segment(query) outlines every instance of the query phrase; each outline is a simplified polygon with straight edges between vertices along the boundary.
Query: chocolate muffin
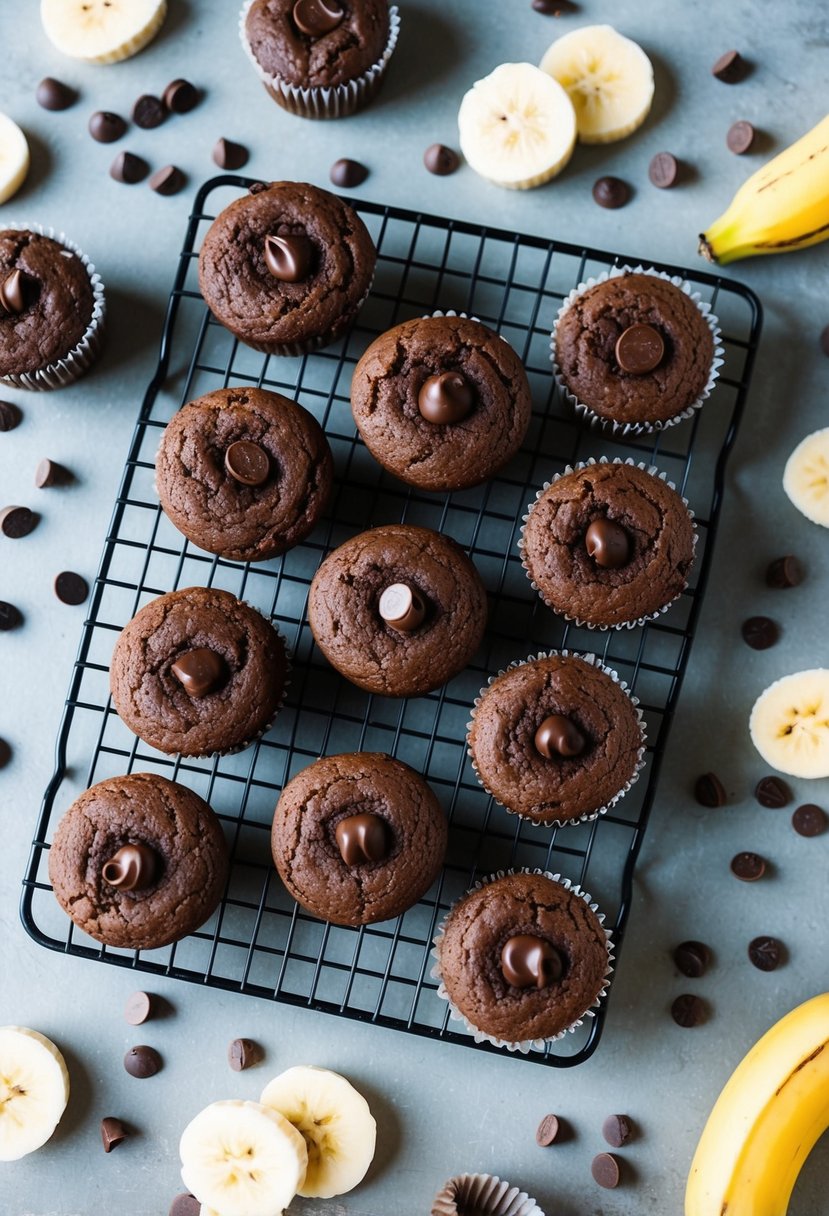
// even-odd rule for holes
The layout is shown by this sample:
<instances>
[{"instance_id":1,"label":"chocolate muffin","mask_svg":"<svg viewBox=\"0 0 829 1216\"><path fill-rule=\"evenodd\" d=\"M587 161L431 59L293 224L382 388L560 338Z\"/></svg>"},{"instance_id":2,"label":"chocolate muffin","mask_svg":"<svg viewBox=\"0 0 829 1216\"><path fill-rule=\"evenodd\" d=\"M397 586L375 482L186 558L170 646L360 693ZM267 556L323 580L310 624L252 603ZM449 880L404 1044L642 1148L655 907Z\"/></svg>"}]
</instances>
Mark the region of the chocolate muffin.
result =
<instances>
[{"instance_id":1,"label":"chocolate muffin","mask_svg":"<svg viewBox=\"0 0 829 1216\"><path fill-rule=\"evenodd\" d=\"M390 9L387 0L311 0L248 0L243 9L240 27L241 43L269 94L280 106L299 116L314 118L344 117L366 105L379 89L397 39L399 23L397 8Z\"/></svg>"},{"instance_id":2,"label":"chocolate muffin","mask_svg":"<svg viewBox=\"0 0 829 1216\"><path fill-rule=\"evenodd\" d=\"M193 757L239 750L266 732L281 705L288 674L288 660L284 640L258 612L226 591L213 588L193 587L163 595L144 606L122 631L115 646L110 669L111 696L117 712L130 729L151 746L163 752Z\"/></svg>"},{"instance_id":3,"label":"chocolate muffin","mask_svg":"<svg viewBox=\"0 0 829 1216\"><path fill-rule=\"evenodd\" d=\"M443 685L468 664L482 640L487 618L487 595L474 565L454 540L428 529L397 523L362 532L327 556L314 577L309 594L309 623L317 644L330 663L351 682L368 691L389 696L418 696Z\"/></svg>"},{"instance_id":4,"label":"chocolate muffin","mask_svg":"<svg viewBox=\"0 0 829 1216\"><path fill-rule=\"evenodd\" d=\"M519 872L494 878L467 894L451 909L436 939L437 971L444 994L478 1039L488 1039L499 1045L526 1050L576 1027L604 993L611 960L608 937L593 906L566 883L541 873Z\"/></svg>"},{"instance_id":5,"label":"chocolate muffin","mask_svg":"<svg viewBox=\"0 0 829 1216\"><path fill-rule=\"evenodd\" d=\"M644 751L645 736L637 703L617 677L593 657L556 652L519 662L492 680L476 703L468 735L470 757L479 779L490 794L509 810L542 825L561 824L593 819L614 804L638 777Z\"/></svg>"},{"instance_id":6,"label":"chocolate muffin","mask_svg":"<svg viewBox=\"0 0 829 1216\"><path fill-rule=\"evenodd\" d=\"M553 335L553 354L557 377L573 403L599 421L625 431L658 430L688 416L709 394L714 372L721 362L716 319L688 284L677 278L671 280L654 272L635 272L628 269L613 273L584 288L577 288L561 309Z\"/></svg>"},{"instance_id":7,"label":"chocolate muffin","mask_svg":"<svg viewBox=\"0 0 829 1216\"><path fill-rule=\"evenodd\" d=\"M435 881L443 862L447 838L446 818L436 797L424 779L409 766L385 754L367 752L324 757L303 770L285 786L277 804L272 829L272 853L278 872L290 894L312 914L336 924L354 926L392 919L417 902Z\"/></svg>"},{"instance_id":8,"label":"chocolate muffin","mask_svg":"<svg viewBox=\"0 0 829 1216\"><path fill-rule=\"evenodd\" d=\"M104 312L103 286L92 265L76 246L61 235L58 240L48 233L25 228L8 228L0 231L0 381L28 389L55 389L76 380L94 361L102 344Z\"/></svg>"},{"instance_id":9,"label":"chocolate muffin","mask_svg":"<svg viewBox=\"0 0 829 1216\"><path fill-rule=\"evenodd\" d=\"M199 281L202 294L212 313L232 334L256 350L275 355L298 355L332 342L350 327L369 291L377 254L365 225L348 205L326 191L304 183L276 182L268 186L258 184L222 211L207 232L199 256Z\"/></svg>"},{"instance_id":10,"label":"chocolate muffin","mask_svg":"<svg viewBox=\"0 0 829 1216\"><path fill-rule=\"evenodd\" d=\"M207 803L189 789L155 774L138 773L104 780L84 792L61 818L49 854L49 876L57 899L79 929L106 945L127 949L157 949L190 934L208 919L221 899L228 876L228 850L219 820Z\"/></svg>"},{"instance_id":11,"label":"chocolate muffin","mask_svg":"<svg viewBox=\"0 0 829 1216\"><path fill-rule=\"evenodd\" d=\"M519 544L522 561L535 588L551 609L581 624L598 628L633 626L659 614L684 591L694 556L696 536L691 513L670 482L654 468L603 458L597 463L593 460L564 472L541 491L529 510Z\"/></svg>"},{"instance_id":12,"label":"chocolate muffin","mask_svg":"<svg viewBox=\"0 0 829 1216\"><path fill-rule=\"evenodd\" d=\"M278 394L257 388L229 387L213 391L184 406L169 423L163 435L156 460L156 483L162 507L180 532L202 549L236 561L262 561L282 554L310 533L326 506L332 489L333 461L325 435L315 418L298 404Z\"/></svg>"},{"instance_id":13,"label":"chocolate muffin","mask_svg":"<svg viewBox=\"0 0 829 1216\"><path fill-rule=\"evenodd\" d=\"M454 490L476 485L493 476L519 449L529 425L532 406L530 388L523 365L509 343L476 320L454 315L438 315L406 321L383 334L369 346L354 370L351 391L352 412L363 441L380 464L407 483L429 491Z\"/></svg>"}]
</instances>

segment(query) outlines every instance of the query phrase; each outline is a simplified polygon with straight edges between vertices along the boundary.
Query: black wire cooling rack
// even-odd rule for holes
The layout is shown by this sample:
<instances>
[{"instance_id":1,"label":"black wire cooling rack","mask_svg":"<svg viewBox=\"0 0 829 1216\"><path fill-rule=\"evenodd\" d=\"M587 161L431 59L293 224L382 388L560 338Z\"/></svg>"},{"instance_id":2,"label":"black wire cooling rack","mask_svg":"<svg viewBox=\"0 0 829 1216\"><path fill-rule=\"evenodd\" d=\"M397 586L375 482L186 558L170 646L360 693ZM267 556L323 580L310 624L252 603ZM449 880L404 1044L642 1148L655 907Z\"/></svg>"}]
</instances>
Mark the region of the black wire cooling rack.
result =
<instances>
[{"instance_id":1,"label":"black wire cooling rack","mask_svg":"<svg viewBox=\"0 0 829 1216\"><path fill-rule=\"evenodd\" d=\"M761 306L749 289L715 275L659 265L690 280L720 317L726 353L718 384L702 412L661 434L618 443L578 423L553 386L548 338L558 307L572 287L604 269L638 259L360 201L352 202L371 232L379 253L373 289L352 332L334 346L302 358L268 358L241 345L210 316L197 288L197 251L217 211L253 183L248 179L223 175L205 183L195 201L167 311L158 366L142 404L94 589L57 741L56 770L45 794L24 885L20 914L33 939L63 953L317 1009L468 1046L476 1044L450 1017L430 975L433 933L448 908L479 876L522 865L560 873L588 890L606 914L618 952L629 909L633 869L656 793L657 777L701 605L722 496L724 469L742 412L761 326ZM350 372L371 339L400 320L439 309L470 312L500 332L521 354L533 388L534 412L526 444L501 475L476 490L432 496L409 488L381 470L356 436L349 405ZM140 953L103 947L73 927L58 906L48 882L47 855L55 823L79 792L96 781L133 771L156 772L188 785L209 801L224 822L234 858L228 887L219 910L199 932L164 950ZM227 384L266 386L298 399L325 427L337 464L336 494L326 522L305 542L278 560L255 565L230 562L201 552L179 535L160 510L153 484L155 451L163 428L183 402ZM632 790L600 820L559 829L540 828L504 813L478 785L466 755L465 732L471 704L488 677L514 660L555 646L593 653L618 672L642 702L648 733L647 769ZM341 679L316 651L306 620L306 599L311 578L326 553L365 527L394 521L422 524L451 535L471 553L491 596L490 629L472 665L438 692L410 701L370 696ZM426 775L450 818L450 842L443 874L427 897L395 921L356 929L329 926L307 914L285 893L270 860L269 829L278 792L289 778L320 755L362 749L389 752ZM264 739L238 755L198 760L167 757L148 748L122 725L108 698L108 665L117 633L145 602L166 591L194 584L224 587L264 611L288 638L295 662L287 704ZM667 614L641 628L600 633L574 627L554 616L533 594L518 558L517 543L522 516L539 486L569 463L602 455L647 461L667 473L695 510L700 538L691 586ZM607 1001L577 1032L526 1057L559 1068L587 1060L599 1043Z\"/></svg>"}]
</instances>

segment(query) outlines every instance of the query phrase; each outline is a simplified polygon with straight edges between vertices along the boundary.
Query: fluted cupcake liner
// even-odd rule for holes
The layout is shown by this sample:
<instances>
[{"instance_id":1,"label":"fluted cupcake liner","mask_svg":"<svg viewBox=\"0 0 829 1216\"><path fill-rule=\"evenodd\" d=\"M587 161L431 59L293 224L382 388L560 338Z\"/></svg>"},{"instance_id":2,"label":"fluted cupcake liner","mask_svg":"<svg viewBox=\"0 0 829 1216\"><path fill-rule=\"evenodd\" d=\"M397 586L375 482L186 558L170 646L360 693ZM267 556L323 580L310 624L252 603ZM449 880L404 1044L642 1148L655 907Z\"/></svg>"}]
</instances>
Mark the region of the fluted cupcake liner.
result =
<instances>
[{"instance_id":1,"label":"fluted cupcake liner","mask_svg":"<svg viewBox=\"0 0 829 1216\"><path fill-rule=\"evenodd\" d=\"M451 909L439 927L434 939L432 952L435 962L430 972L431 977L438 980L437 995L448 1003L452 1020L460 1020L476 1042L488 1042L497 1047L522 1054L543 1050L547 1044L558 1041L582 1026L587 1018L593 1018L608 990L614 960L612 936L610 930L604 928L605 917L589 894L570 879L537 868L522 867L498 871L476 882L466 893L468 895L504 877L520 873L540 875L563 886L585 902L596 915L605 934L607 954L607 963L600 990L590 1006L568 1026L549 1038L518 1041L506 1041L491 1035L477 1027L454 1005L443 982L440 961L441 946L445 935L445 928Z\"/></svg>"},{"instance_id":2,"label":"fluted cupcake liner","mask_svg":"<svg viewBox=\"0 0 829 1216\"><path fill-rule=\"evenodd\" d=\"M433 1200L430 1216L464 1216L474 1212L476 1216L545 1216L535 1200L523 1191L495 1175L467 1173L450 1178Z\"/></svg>"},{"instance_id":3,"label":"fluted cupcake liner","mask_svg":"<svg viewBox=\"0 0 829 1216\"><path fill-rule=\"evenodd\" d=\"M707 302L703 301L699 292L695 291L690 283L678 276L639 265L633 267L626 265L603 272L572 289L558 311L551 336L550 353L554 376L566 400L571 404L578 415L587 421L592 428L612 432L616 437L661 431L675 425L694 414L711 394L724 360L724 351L718 319ZM668 419L651 422L622 423L600 415L576 396L565 383L556 356L556 333L562 317L577 298L589 289L608 280L629 273L644 274L660 278L679 288L694 302L712 333L714 347L712 361L707 382L699 396L684 409Z\"/></svg>"},{"instance_id":4,"label":"fluted cupcake liner","mask_svg":"<svg viewBox=\"0 0 829 1216\"><path fill-rule=\"evenodd\" d=\"M381 57L369 68L357 78L334 86L297 86L266 72L255 57L246 33L246 19L254 0L246 0L240 13L239 32L243 48L269 94L281 107L298 116L315 119L329 119L346 117L365 106L378 91L399 36L400 18L398 7L392 5L389 10L389 38Z\"/></svg>"},{"instance_id":5,"label":"fluted cupcake liner","mask_svg":"<svg viewBox=\"0 0 829 1216\"><path fill-rule=\"evenodd\" d=\"M592 653L581 653L566 649L554 649L514 661L505 668L492 675L475 699L467 727L467 752L478 783L495 802L509 813L539 828L561 828L580 823L592 822L611 809L630 789L638 780L645 763L646 743L647 739L643 716L638 699L616 672ZM476 765L472 749L469 745L469 734L479 705L493 682L508 672L538 660L557 656L576 658L602 671L627 695L635 711L641 735L641 742L634 771L630 777L613 797L596 809L582 813L579 817L540 821L530 816L514 810L501 801L486 784Z\"/></svg>"},{"instance_id":6,"label":"fluted cupcake liner","mask_svg":"<svg viewBox=\"0 0 829 1216\"><path fill-rule=\"evenodd\" d=\"M666 603L657 610L630 621L624 621L613 624L596 624L567 613L547 600L533 578L525 554L524 536L528 521L539 500L549 488L563 477L598 464L623 464L637 467L662 481L678 494L676 485L670 480L665 472L660 472L656 467L645 462L636 462L630 457L624 458L616 457L611 460L603 456L597 460L591 457L586 461L566 466L562 473L556 474L537 491L534 501L528 505L527 512L524 516L519 536L518 547L522 564L532 587L547 606L559 616L577 626L603 632L609 630L632 629L661 617L681 597L688 585L687 579L680 590ZM693 533L693 548L695 554L698 537L694 516L687 499L679 495L692 523Z\"/></svg>"},{"instance_id":7,"label":"fluted cupcake liner","mask_svg":"<svg viewBox=\"0 0 829 1216\"><path fill-rule=\"evenodd\" d=\"M5 227L10 230L31 231L51 239L76 255L82 262L89 276L93 294L93 311L85 332L73 348L62 357L32 371L0 376L0 382L20 388L38 391L46 391L64 387L78 379L91 367L98 357L103 344L106 313L104 287L101 279L87 255L63 233L39 224L5 223Z\"/></svg>"}]
</instances>

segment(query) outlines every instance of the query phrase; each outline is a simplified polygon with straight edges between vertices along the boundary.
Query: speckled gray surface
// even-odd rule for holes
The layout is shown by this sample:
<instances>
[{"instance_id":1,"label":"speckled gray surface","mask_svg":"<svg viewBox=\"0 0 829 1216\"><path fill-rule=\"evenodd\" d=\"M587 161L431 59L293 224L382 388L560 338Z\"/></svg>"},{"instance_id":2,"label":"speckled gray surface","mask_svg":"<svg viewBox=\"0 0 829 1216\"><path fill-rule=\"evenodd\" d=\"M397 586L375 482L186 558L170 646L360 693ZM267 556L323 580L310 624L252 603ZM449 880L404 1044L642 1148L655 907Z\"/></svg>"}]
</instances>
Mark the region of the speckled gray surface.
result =
<instances>
[{"instance_id":1,"label":"speckled gray surface","mask_svg":"<svg viewBox=\"0 0 829 1216\"><path fill-rule=\"evenodd\" d=\"M825 292L829 245L790 257L737 264L725 272L752 285L767 309L765 334L744 426L730 468L725 512L707 601L637 878L633 916L614 987L604 1040L592 1061L574 1071L560 1072L173 982L153 984L175 1011L135 1032L121 1019L123 1001L136 984L121 971L53 955L29 943L17 919L18 891L84 611L59 605L51 591L52 574L69 566L93 576L138 404L151 371L173 263L196 184L213 171L209 150L220 135L250 144L250 174L326 182L328 167L339 155L363 159L372 169L361 196L626 251L644 258L695 262L695 233L718 214L763 154L735 157L724 146L731 121L746 117L762 129L765 150L779 149L821 119L829 86L829 16L815 0L734 0L728 5L585 0L577 17L542 17L523 0L503 4L403 2L403 32L384 93L370 111L336 124L310 125L280 112L260 87L237 45L235 0L173 0L166 28L150 49L119 67L85 67L60 58L40 33L35 2L0 5L0 44L14 49L0 72L0 107L24 126L34 148L31 179L0 217L62 227L92 256L108 287L112 340L98 370L69 390L37 397L9 391L26 413L22 427L0 438L2 499L36 506L44 518L25 541L0 540L0 597L19 604L26 626L1 636L0 731L15 751L0 779L4 863L0 883L0 1021L33 1025L55 1038L67 1055L74 1086L69 1111L50 1146L19 1163L0 1167L1 1216L73 1216L111 1209L161 1216L179 1187L176 1146L181 1127L200 1106L218 1096L256 1097L268 1076L296 1062L316 1062L347 1072L368 1095L380 1122L379 1153L366 1185L340 1202L296 1204L296 1211L359 1214L424 1213L440 1184L455 1171L499 1172L537 1197L548 1216L620 1216L677 1213L696 1137L725 1077L754 1039L790 1007L824 988L827 838L796 837L786 811L761 810L749 793L765 769L747 737L747 714L755 696L772 678L826 660L824 591L829 577L827 534L797 515L779 488L784 458L804 433L828 422L829 362L819 354L816 335L829 318ZM451 178L431 178L421 167L422 150L434 140L456 143L455 114L463 89L503 59L535 61L558 33L591 21L609 21L644 44L656 63L657 99L650 120L633 139L604 149L580 149L559 181L532 193L514 194L483 183L465 168ZM134 98L182 73L208 89L203 106L155 131L133 131L116 147L95 144L86 133L86 118L97 107L127 112ZM112 182L105 171L122 146L147 157L156 168L172 160L191 176L188 191L172 199ZM588 1173L605 1114L629 1112L640 1134L621 1154L628 1164L624 1187L601 1192ZM710 975L692 985L674 974L668 948L687 936L709 941L717 956ZM826 1142L814 1153L796 1190L790 1216L814 1216L825 1208ZM795 591L769 592L761 579L767 559L790 550L805 558L809 578ZM675 1028L667 1013L672 997L690 986L711 1000L712 1019L692 1032ZM618 173L636 186L632 203L616 213L597 209L588 191L599 172ZM790 949L786 967L766 975L748 965L745 944L759 932L780 936ZM48 73L80 86L83 100L61 115L38 109L33 88ZM650 187L645 170L652 154L667 148L688 163L688 180L669 193ZM163 1073L143 1083L128 1077L120 1064L125 1049L141 1040L154 1044L166 1059ZM768 652L751 652L739 639L740 621L765 611L782 623L782 640ZM773 861L771 877L752 887L732 880L727 862L739 848L758 849ZM239 1034L261 1040L267 1062L239 1076L224 1063L226 1042ZM709 76L712 60L735 45L756 64L745 83L728 87ZM689 794L696 773L718 770L730 794L727 808L704 812ZM572 1142L542 1151L534 1142L535 1125L549 1109L567 1117L578 1133ZM33 490L34 465L45 454L73 468L79 481L68 489ZM97 1121L118 1114L137 1132L110 1157L101 1151ZM829 783L793 782L798 800L829 804Z\"/></svg>"}]
</instances>

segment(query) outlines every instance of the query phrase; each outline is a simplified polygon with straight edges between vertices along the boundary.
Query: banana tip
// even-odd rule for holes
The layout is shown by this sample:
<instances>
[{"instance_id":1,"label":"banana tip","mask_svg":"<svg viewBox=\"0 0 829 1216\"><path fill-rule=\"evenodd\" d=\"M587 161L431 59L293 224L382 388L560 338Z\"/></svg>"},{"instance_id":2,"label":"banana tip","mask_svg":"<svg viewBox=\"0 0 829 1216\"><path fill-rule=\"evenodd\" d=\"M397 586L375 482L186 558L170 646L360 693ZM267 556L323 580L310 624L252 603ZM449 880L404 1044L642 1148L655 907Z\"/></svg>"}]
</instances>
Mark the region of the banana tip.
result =
<instances>
[{"instance_id":1,"label":"banana tip","mask_svg":"<svg viewBox=\"0 0 829 1216\"><path fill-rule=\"evenodd\" d=\"M710 244L707 239L705 233L699 234L698 253L711 263L716 263L717 259Z\"/></svg>"}]
</instances>

